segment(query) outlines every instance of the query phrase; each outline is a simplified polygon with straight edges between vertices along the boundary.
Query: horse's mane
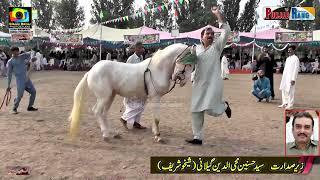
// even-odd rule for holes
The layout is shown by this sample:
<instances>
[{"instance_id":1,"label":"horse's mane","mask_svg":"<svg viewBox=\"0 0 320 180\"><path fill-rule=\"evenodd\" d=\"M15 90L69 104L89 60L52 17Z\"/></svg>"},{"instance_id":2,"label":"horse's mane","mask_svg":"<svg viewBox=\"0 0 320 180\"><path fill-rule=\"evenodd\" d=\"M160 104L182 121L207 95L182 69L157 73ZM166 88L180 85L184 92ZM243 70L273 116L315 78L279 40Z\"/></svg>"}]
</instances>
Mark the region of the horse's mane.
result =
<instances>
[{"instance_id":1,"label":"horse's mane","mask_svg":"<svg viewBox=\"0 0 320 180\"><path fill-rule=\"evenodd\" d=\"M159 49L154 53L153 53L151 57L153 58L151 59L159 59L156 57L160 56L162 50L160 49Z\"/></svg>"},{"instance_id":2,"label":"horse's mane","mask_svg":"<svg viewBox=\"0 0 320 180\"><path fill-rule=\"evenodd\" d=\"M186 45L179 43L177 44L173 44L169 46L168 46L162 50L160 49L157 51L152 55L152 59L158 59L159 56L168 56L172 51L176 51L176 48L173 47L178 47L184 45L182 46L186 46ZM165 52L164 54L162 53Z\"/></svg>"},{"instance_id":3,"label":"horse's mane","mask_svg":"<svg viewBox=\"0 0 320 180\"><path fill-rule=\"evenodd\" d=\"M176 58L172 56L175 53L179 50L180 51L179 47L180 48L181 46L181 50L183 47L184 49L186 45L179 43L180 44L175 44L168 46L165 48L161 50L160 49L153 54L151 58L152 59L152 63L160 65L158 68L163 69L161 68L166 68L165 65L167 63L161 63L162 59L163 61L174 60L172 61L176 60L172 58Z\"/></svg>"}]
</instances>

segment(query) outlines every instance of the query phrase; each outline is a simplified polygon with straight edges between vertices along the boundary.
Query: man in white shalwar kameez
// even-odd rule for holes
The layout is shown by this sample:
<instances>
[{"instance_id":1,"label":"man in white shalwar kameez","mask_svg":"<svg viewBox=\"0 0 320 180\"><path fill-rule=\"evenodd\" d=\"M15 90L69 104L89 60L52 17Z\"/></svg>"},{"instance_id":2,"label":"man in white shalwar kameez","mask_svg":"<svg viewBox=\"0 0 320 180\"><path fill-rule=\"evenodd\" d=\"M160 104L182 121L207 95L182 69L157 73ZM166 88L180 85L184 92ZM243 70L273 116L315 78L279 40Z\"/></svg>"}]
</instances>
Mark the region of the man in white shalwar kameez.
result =
<instances>
[{"instance_id":1,"label":"man in white shalwar kameez","mask_svg":"<svg viewBox=\"0 0 320 180\"><path fill-rule=\"evenodd\" d=\"M220 57L223 50L227 42L227 39L229 35L231 30L229 25L223 21L223 17L219 11L218 7L212 7L211 10L213 14L217 17L219 22L219 26L224 30L213 45L214 36L214 32L211 28L207 28L202 31L201 34L202 45L198 46L196 50L197 56L197 61L193 79L192 92L191 113L192 111L192 121L193 139L186 140L186 142L196 145L202 145L203 133L204 113L215 117L220 116L225 112L230 119L231 115L231 110L227 102L223 101L223 81L221 75L221 70Z\"/></svg>"},{"instance_id":2,"label":"man in white shalwar kameez","mask_svg":"<svg viewBox=\"0 0 320 180\"><path fill-rule=\"evenodd\" d=\"M229 80L229 71L228 64L228 60L226 56L226 54L224 54L221 60L221 76L223 79L224 80Z\"/></svg>"},{"instance_id":3,"label":"man in white shalwar kameez","mask_svg":"<svg viewBox=\"0 0 320 180\"><path fill-rule=\"evenodd\" d=\"M140 123L141 116L145 106L146 99L143 99L135 97L127 97L129 98L124 98L123 102L125 107L125 111L120 120L126 129L127 127L128 129L127 124L130 128L132 127L138 129L146 129L146 127L142 126ZM135 53L128 58L127 63L138 63L142 61L143 59L144 48L142 42L138 42L134 45Z\"/></svg>"},{"instance_id":4,"label":"man in white shalwar kameez","mask_svg":"<svg viewBox=\"0 0 320 180\"><path fill-rule=\"evenodd\" d=\"M0 49L0 76L6 76L7 72L6 71L5 61L7 60L7 56L6 55L3 51L4 50Z\"/></svg>"},{"instance_id":5,"label":"man in white shalwar kameez","mask_svg":"<svg viewBox=\"0 0 320 180\"><path fill-rule=\"evenodd\" d=\"M299 70L299 66L300 64L299 59L295 54L295 46L291 46L288 48L288 52L289 56L286 60L283 73L282 78L280 85L280 89L282 92L282 104L277 107L281 108L292 109L294 104L294 95L297 77Z\"/></svg>"},{"instance_id":6,"label":"man in white shalwar kameez","mask_svg":"<svg viewBox=\"0 0 320 180\"><path fill-rule=\"evenodd\" d=\"M36 70L39 71L41 70L42 60L42 55L39 50L38 51L35 56L37 59L35 63L36 65Z\"/></svg>"}]
</instances>

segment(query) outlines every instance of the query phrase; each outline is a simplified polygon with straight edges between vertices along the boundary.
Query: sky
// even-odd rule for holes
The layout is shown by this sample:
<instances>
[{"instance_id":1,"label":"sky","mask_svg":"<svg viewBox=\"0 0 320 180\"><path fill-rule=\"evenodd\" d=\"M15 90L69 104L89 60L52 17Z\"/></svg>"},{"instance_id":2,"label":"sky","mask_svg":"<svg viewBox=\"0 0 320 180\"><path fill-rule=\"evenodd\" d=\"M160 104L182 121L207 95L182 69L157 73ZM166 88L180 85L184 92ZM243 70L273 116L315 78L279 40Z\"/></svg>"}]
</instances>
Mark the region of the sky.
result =
<instances>
[{"instance_id":1,"label":"sky","mask_svg":"<svg viewBox=\"0 0 320 180\"><path fill-rule=\"evenodd\" d=\"M260 0L260 3L258 8L257 11L259 15L259 17L257 27L257 31L260 30L271 28L270 24L271 25L278 24L277 21L267 21L263 20L262 14L263 10L263 7L268 6L280 6L281 4L281 0ZM86 29L89 25L90 26L91 13L90 12L92 0L79 0L79 2L80 6L84 7L85 13L85 19L86 17L85 23ZM242 12L245 6L245 3L249 0L242 0L240 3L240 12ZM140 3L142 2L143 4L144 0L133 0ZM189 0L191 1L193 0Z\"/></svg>"}]
</instances>

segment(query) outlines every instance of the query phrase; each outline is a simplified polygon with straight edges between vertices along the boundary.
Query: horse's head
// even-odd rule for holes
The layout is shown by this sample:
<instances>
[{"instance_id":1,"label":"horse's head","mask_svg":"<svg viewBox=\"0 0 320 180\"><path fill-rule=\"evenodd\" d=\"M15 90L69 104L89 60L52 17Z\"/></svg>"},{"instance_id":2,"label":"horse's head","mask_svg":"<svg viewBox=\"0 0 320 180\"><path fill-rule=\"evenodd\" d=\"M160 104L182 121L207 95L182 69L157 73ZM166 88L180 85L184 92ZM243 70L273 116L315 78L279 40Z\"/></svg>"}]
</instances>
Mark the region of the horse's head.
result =
<instances>
[{"instance_id":1,"label":"horse's head","mask_svg":"<svg viewBox=\"0 0 320 180\"><path fill-rule=\"evenodd\" d=\"M175 61L175 67L171 79L174 81L178 80L181 87L183 87L191 77L191 74L194 68L194 66L196 62L196 50L195 46L187 46L183 52L179 55Z\"/></svg>"},{"instance_id":2,"label":"horse's head","mask_svg":"<svg viewBox=\"0 0 320 180\"><path fill-rule=\"evenodd\" d=\"M193 71L195 60L194 62L194 57L196 57L195 52L195 47L193 46L188 46L184 44L178 43L169 46L162 50L158 50L152 57L152 64L159 68L160 69L164 70L165 69L169 74L171 80L176 81L180 84L181 87L185 85L188 80L191 76L191 72Z\"/></svg>"}]
</instances>

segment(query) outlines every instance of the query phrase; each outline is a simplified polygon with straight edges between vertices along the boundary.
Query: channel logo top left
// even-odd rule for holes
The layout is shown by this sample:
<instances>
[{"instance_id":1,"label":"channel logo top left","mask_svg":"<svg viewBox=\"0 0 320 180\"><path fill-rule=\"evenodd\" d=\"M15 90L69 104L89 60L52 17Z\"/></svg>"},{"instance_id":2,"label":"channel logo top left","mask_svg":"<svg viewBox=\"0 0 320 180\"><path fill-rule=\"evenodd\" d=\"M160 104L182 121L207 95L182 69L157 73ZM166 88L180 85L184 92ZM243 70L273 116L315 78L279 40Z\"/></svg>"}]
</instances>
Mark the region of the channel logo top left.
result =
<instances>
[{"instance_id":1,"label":"channel logo top left","mask_svg":"<svg viewBox=\"0 0 320 180\"><path fill-rule=\"evenodd\" d=\"M32 26L32 8L30 7L9 7L9 28L31 28Z\"/></svg>"}]
</instances>

